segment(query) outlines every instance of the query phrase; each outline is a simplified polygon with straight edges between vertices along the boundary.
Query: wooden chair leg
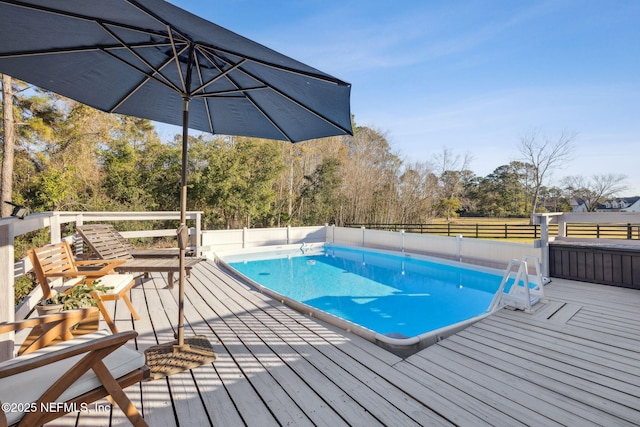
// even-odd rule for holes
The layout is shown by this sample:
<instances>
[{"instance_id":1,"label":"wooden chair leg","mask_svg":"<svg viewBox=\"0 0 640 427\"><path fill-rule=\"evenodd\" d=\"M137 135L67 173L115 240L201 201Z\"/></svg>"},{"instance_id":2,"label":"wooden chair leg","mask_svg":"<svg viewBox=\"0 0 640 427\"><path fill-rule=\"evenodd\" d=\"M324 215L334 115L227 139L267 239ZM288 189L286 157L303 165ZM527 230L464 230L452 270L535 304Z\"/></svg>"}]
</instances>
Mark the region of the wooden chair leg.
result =
<instances>
[{"instance_id":1,"label":"wooden chair leg","mask_svg":"<svg viewBox=\"0 0 640 427\"><path fill-rule=\"evenodd\" d=\"M131 301L127 294L125 293L121 296L128 308L132 315L135 321L136 320L140 320L140 316L139 315L133 306Z\"/></svg>"},{"instance_id":2,"label":"wooden chair leg","mask_svg":"<svg viewBox=\"0 0 640 427\"><path fill-rule=\"evenodd\" d=\"M0 427L8 427L6 416L4 411L0 409Z\"/></svg>"},{"instance_id":3,"label":"wooden chair leg","mask_svg":"<svg viewBox=\"0 0 640 427\"><path fill-rule=\"evenodd\" d=\"M96 293L92 292L92 296L97 302L96 304L101 313L103 317L113 334L119 333L116 326L107 309L107 308L97 292Z\"/></svg>"},{"instance_id":4,"label":"wooden chair leg","mask_svg":"<svg viewBox=\"0 0 640 427\"><path fill-rule=\"evenodd\" d=\"M36 405L35 411L27 412L20 422L20 425L31 426L40 426L45 423L45 419L52 414L45 412L41 402L53 402L81 376L98 363L102 363L101 360L116 349L120 345L111 345L111 346L97 349L88 353L79 361L56 381L50 388L41 395Z\"/></svg>"},{"instance_id":5,"label":"wooden chair leg","mask_svg":"<svg viewBox=\"0 0 640 427\"><path fill-rule=\"evenodd\" d=\"M100 361L92 367L93 370L100 380L102 384L108 392L110 396L117 404L126 416L135 427L147 427L147 424L135 406L124 392L120 385L113 377L104 364Z\"/></svg>"}]
</instances>

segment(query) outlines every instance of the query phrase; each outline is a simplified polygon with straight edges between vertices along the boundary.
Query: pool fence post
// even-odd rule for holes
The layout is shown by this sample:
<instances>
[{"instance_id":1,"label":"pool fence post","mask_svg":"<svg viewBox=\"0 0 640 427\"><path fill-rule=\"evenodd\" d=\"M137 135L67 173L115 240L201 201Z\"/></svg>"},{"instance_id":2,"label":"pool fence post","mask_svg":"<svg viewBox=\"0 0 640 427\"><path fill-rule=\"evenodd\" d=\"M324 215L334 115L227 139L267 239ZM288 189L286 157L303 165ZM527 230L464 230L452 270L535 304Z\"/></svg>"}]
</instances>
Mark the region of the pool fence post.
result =
<instances>
[{"instance_id":1,"label":"pool fence post","mask_svg":"<svg viewBox=\"0 0 640 427\"><path fill-rule=\"evenodd\" d=\"M246 248L246 244L247 234L248 231L246 227L243 227L242 240L242 247L243 249Z\"/></svg>"},{"instance_id":2,"label":"pool fence post","mask_svg":"<svg viewBox=\"0 0 640 427\"><path fill-rule=\"evenodd\" d=\"M365 235L366 229L363 225L361 228L362 232L361 245L363 247L365 247Z\"/></svg>"},{"instance_id":3,"label":"pool fence post","mask_svg":"<svg viewBox=\"0 0 640 427\"><path fill-rule=\"evenodd\" d=\"M540 249L541 253L541 274L546 277L550 276L549 275L549 243L550 239L549 234L549 224L551 221L552 217L547 215L539 214L535 218L535 222L540 225L540 238L539 242L535 241L534 246L535 247L538 242ZM559 225L559 232L563 227Z\"/></svg>"},{"instance_id":4,"label":"pool fence post","mask_svg":"<svg viewBox=\"0 0 640 427\"><path fill-rule=\"evenodd\" d=\"M461 252L462 238L463 238L462 234L457 234L456 237L456 259L459 263L461 260Z\"/></svg>"},{"instance_id":5,"label":"pool fence post","mask_svg":"<svg viewBox=\"0 0 640 427\"><path fill-rule=\"evenodd\" d=\"M405 248L405 230L400 230L401 238L401 250L404 254Z\"/></svg>"},{"instance_id":6,"label":"pool fence post","mask_svg":"<svg viewBox=\"0 0 640 427\"><path fill-rule=\"evenodd\" d=\"M287 225L286 230L286 245L291 244L290 238L291 226L289 225Z\"/></svg>"}]
</instances>

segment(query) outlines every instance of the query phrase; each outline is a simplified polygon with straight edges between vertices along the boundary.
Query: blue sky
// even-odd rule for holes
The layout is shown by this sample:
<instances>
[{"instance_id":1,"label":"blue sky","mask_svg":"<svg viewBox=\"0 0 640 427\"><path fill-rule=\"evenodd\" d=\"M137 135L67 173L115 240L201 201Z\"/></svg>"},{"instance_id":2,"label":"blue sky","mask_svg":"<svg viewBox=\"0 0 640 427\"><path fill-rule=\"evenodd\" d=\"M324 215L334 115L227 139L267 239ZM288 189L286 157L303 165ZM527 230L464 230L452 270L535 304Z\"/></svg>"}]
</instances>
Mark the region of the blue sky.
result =
<instances>
[{"instance_id":1,"label":"blue sky","mask_svg":"<svg viewBox=\"0 0 640 427\"><path fill-rule=\"evenodd\" d=\"M203 1L199 0L170 0L173 4L294 58L352 83L351 108L358 124L372 127L386 134L393 149L405 160L429 161L446 147L459 155L469 154L473 159L469 167L478 175L483 176L519 157L518 144L522 136L535 130L554 139L563 131L576 134L574 159L551 176L554 182L567 175L618 173L627 174L628 195L640 195L640 0L470 1L392 0L279 0L271 2L254 0Z\"/></svg>"}]
</instances>

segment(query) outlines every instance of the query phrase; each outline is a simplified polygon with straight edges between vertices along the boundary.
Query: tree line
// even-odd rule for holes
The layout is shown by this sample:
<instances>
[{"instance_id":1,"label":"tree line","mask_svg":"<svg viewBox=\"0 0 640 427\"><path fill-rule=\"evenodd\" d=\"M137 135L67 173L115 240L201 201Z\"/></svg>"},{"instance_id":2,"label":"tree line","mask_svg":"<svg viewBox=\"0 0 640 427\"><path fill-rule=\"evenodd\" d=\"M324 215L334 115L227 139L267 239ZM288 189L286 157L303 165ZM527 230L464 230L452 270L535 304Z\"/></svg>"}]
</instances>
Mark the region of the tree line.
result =
<instances>
[{"instance_id":1,"label":"tree line","mask_svg":"<svg viewBox=\"0 0 640 427\"><path fill-rule=\"evenodd\" d=\"M270 226L363 223L425 223L436 217L475 216L502 217L526 217L535 211L570 211L570 200L575 197L588 200L592 206L624 189L622 175L565 178L560 186L545 186L550 172L561 162L569 159L575 136L564 134L552 139L533 132L514 145L522 159L499 166L488 176L477 176L470 169L471 156L456 154L448 147L427 161L412 161L393 151L383 131L356 124L354 119L354 136L333 137L293 144L253 138L201 135L190 136L188 159L188 209L204 211L204 227L209 229ZM179 205L180 171L180 135L169 141L161 141L152 122L142 119L105 113L17 81L3 79L3 98L12 100L3 104L3 199L27 206L33 211L67 210L106 211L178 210ZM4 182L8 166L11 170L9 183ZM10 107L13 111L9 122L5 113ZM9 126L13 131L13 137L5 130Z\"/></svg>"}]
</instances>

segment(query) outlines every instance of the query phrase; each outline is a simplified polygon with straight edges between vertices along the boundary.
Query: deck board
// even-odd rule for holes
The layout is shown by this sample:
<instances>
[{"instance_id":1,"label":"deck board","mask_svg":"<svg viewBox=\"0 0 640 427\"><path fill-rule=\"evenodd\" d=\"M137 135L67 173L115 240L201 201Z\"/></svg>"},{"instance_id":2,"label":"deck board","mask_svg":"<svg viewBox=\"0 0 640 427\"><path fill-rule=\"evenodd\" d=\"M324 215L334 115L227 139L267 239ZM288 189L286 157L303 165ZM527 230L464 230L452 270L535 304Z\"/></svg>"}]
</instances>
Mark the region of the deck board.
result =
<instances>
[{"instance_id":1,"label":"deck board","mask_svg":"<svg viewBox=\"0 0 640 427\"><path fill-rule=\"evenodd\" d=\"M232 298L228 296L224 299L226 311L221 311L222 307L217 307L217 312L221 317L234 320L227 320L243 342L248 344L248 352L256 355L256 360L251 364L278 372L285 370L290 371L280 376L286 375L289 381L297 383L301 380L296 375L307 377L324 401L341 413L349 423L362 422L371 425L379 424L376 419L362 410L354 411L350 409L358 406L338 387L331 380L332 376L350 375L336 363L324 363L320 354L316 352L313 346L303 341L303 348L301 354L299 346L294 339L290 339L288 344L277 335L275 326L265 330L258 336L254 331L265 327L258 316L264 312L256 309L254 304L238 296ZM320 401L317 396L307 396L307 399L316 400ZM236 317L231 313L243 313ZM366 389L359 394L366 395ZM277 353L270 350L277 349Z\"/></svg>"},{"instance_id":2,"label":"deck board","mask_svg":"<svg viewBox=\"0 0 640 427\"><path fill-rule=\"evenodd\" d=\"M336 426L415 425L505 426L526 425L636 425L640 419L640 291L555 279L545 290L549 303L537 306L533 314L505 309L404 360L361 338L293 310L233 278L209 260L195 265L187 282L185 312L185 335L207 335L219 356L214 363L164 379L131 386L126 391L151 426L262 426L301 425ZM177 318L177 288L169 289L164 275L157 273L136 285L131 292L132 302L143 319L133 322L123 303L110 303L118 329L136 328L140 336L129 345L141 351L152 345L172 341ZM128 423L117 407L109 413L90 411L66 416L49 425L117 426Z\"/></svg>"},{"instance_id":3,"label":"deck board","mask_svg":"<svg viewBox=\"0 0 640 427\"><path fill-rule=\"evenodd\" d=\"M590 425L595 424L585 418L580 417L577 413L566 413L565 409L575 410L576 406L573 402L569 402L557 393L551 393L547 390L523 379L516 378L499 366L491 366L473 357L473 353L461 346L457 348L465 353L456 353L457 366L456 373L474 382L480 389L484 387L498 394L509 407L504 410L512 414L518 409L526 408L534 413L524 414L520 421L536 420L536 424L552 425L558 423L565 425ZM456 347L435 347L429 354L429 359L441 365L444 369L448 368L447 362L452 355L451 351L455 351ZM428 360L420 355L411 359L412 364L417 360ZM588 413L588 407L584 407L579 413L583 414ZM518 405L513 404L520 401Z\"/></svg>"}]
</instances>

